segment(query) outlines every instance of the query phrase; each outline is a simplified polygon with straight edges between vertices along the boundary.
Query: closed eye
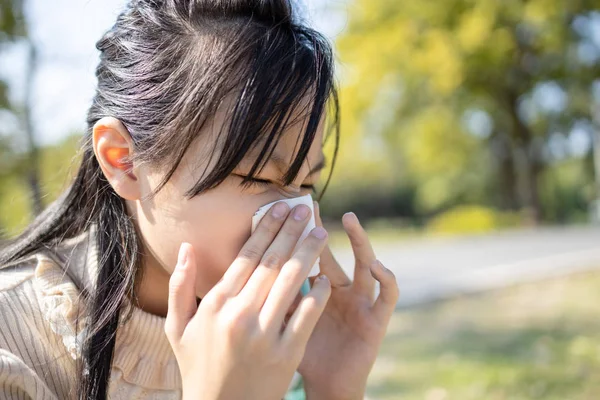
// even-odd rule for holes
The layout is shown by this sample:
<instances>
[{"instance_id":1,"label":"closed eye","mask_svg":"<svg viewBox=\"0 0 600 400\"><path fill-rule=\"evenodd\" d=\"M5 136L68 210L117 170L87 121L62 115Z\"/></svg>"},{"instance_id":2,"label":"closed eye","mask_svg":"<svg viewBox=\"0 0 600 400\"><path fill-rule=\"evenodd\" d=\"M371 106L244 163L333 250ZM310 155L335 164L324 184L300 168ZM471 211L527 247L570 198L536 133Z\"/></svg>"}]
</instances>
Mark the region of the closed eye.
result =
<instances>
[{"instance_id":1,"label":"closed eye","mask_svg":"<svg viewBox=\"0 0 600 400\"><path fill-rule=\"evenodd\" d=\"M246 175L232 174L241 178L242 182L240 182L240 186L247 188L254 186L267 187L270 185L275 185L278 184L272 181L258 178L248 178ZM316 193L316 189L315 185L311 184L303 184L300 188L308 189ZM245 182L243 181L244 179L248 180Z\"/></svg>"}]
</instances>

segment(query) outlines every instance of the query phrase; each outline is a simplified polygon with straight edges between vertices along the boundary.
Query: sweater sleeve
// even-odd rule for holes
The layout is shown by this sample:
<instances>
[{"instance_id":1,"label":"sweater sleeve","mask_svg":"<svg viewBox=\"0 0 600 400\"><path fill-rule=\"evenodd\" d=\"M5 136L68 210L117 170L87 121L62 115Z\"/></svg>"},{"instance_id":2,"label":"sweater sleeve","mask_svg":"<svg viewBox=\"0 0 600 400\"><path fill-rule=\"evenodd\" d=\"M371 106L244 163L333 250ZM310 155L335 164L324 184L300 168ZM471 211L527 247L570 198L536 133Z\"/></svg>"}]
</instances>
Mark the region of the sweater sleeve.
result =
<instances>
[{"instance_id":1,"label":"sweater sleeve","mask_svg":"<svg viewBox=\"0 0 600 400\"><path fill-rule=\"evenodd\" d=\"M15 400L26 400L30 399L35 400L58 400L54 393L50 390L42 379L22 360L14 354L4 349L0 349L0 399Z\"/></svg>"}]
</instances>

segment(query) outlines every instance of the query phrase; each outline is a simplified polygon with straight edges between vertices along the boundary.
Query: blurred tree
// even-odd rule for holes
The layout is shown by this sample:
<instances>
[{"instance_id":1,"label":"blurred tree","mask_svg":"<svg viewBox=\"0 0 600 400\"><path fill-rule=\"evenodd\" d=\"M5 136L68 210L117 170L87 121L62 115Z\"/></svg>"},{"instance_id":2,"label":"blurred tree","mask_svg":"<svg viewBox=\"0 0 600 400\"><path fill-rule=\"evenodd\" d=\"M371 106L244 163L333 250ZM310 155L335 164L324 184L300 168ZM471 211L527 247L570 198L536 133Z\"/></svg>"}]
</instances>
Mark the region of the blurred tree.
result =
<instances>
[{"instance_id":1,"label":"blurred tree","mask_svg":"<svg viewBox=\"0 0 600 400\"><path fill-rule=\"evenodd\" d=\"M31 220L32 214L29 200L31 195L29 186L23 183L22 177L27 173L26 157L11 152L3 153L0 148L0 154L5 154L9 156L0 158L0 214L0 241L3 235L7 237L13 236L22 231ZM40 167L40 191L43 195L44 204L48 204L54 200L68 187L75 175L81 156L78 152L82 133L74 132L53 145L38 148ZM5 164L11 166L9 172L3 168Z\"/></svg>"},{"instance_id":2,"label":"blurred tree","mask_svg":"<svg viewBox=\"0 0 600 400\"><path fill-rule=\"evenodd\" d=\"M14 115L19 122L15 132L11 132L9 138L3 138L4 145L0 147L1 155L5 161L7 169L3 170L4 179L13 174L26 176L30 192L32 214L38 214L43 210L42 196L39 183L39 153L35 142L34 125L31 117L33 84L38 61L35 43L29 38L24 11L24 0L0 0L0 51L5 50L7 46L16 44L24 46L27 50L27 60L24 86L25 90L23 104L11 104L8 94L8 86L6 82L0 80L0 111ZM23 133L27 157L15 157L9 154L14 152L21 145L18 133ZM9 186L2 186L3 190L7 191ZM7 163L8 159L13 160L13 163Z\"/></svg>"},{"instance_id":3,"label":"blurred tree","mask_svg":"<svg viewBox=\"0 0 600 400\"><path fill-rule=\"evenodd\" d=\"M354 0L347 29L337 40L343 75L341 95L342 119L349 148L356 150L374 137L381 141L388 161L378 164L392 168L398 177L410 178L415 186L419 211L426 213L435 212L462 202L484 202L507 209L528 208L536 221L543 217L540 196L541 175L554 160L548 150L550 137L557 132L567 135L575 126L590 120L591 87L600 74L600 39L594 36L600 25L600 0L458 0L434 1ZM351 156L355 164L368 163L369 154L354 150Z\"/></svg>"},{"instance_id":4,"label":"blurred tree","mask_svg":"<svg viewBox=\"0 0 600 400\"><path fill-rule=\"evenodd\" d=\"M6 45L24 36L23 11L22 1L0 0L0 50L2 50ZM8 93L8 88L6 82L0 80L0 109L5 109L9 107Z\"/></svg>"}]
</instances>

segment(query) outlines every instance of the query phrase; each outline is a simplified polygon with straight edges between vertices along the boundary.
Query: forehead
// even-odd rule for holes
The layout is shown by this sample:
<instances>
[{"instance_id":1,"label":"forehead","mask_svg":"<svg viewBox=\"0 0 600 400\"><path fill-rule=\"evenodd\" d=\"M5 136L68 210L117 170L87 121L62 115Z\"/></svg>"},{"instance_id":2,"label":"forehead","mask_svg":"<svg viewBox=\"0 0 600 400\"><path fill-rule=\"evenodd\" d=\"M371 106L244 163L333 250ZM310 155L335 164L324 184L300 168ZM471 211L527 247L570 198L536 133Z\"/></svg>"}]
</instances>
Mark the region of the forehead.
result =
<instances>
[{"instance_id":1,"label":"forehead","mask_svg":"<svg viewBox=\"0 0 600 400\"><path fill-rule=\"evenodd\" d=\"M206 173L212 170L218 161L218 156L226 146L227 131L235 98L228 95L222 102L214 114L203 127L201 132L191 145L184 157L183 163L195 170L198 168ZM273 149L272 157L279 159L281 164L290 165L296 157L308 126L308 122L312 104L308 103L311 98L304 98L293 111L289 113L285 128L277 140L277 144ZM315 135L305 161L311 167L322 160L323 133L325 124L326 113L323 112L319 121ZM271 121L266 126L262 135L251 147L245 155L241 164L251 166L262 151L275 121ZM266 164L266 159L262 161Z\"/></svg>"},{"instance_id":2,"label":"forehead","mask_svg":"<svg viewBox=\"0 0 600 400\"><path fill-rule=\"evenodd\" d=\"M297 155L307 129L308 123L308 116L299 119L296 123L286 127L273 151L273 157L277 159L282 159L287 164L291 164ZM307 156L309 162L316 162L322 158L323 133L324 129L325 113L323 113L317 127L314 138ZM251 158L255 158L260 150L264 147L265 142L262 140L247 154Z\"/></svg>"}]
</instances>

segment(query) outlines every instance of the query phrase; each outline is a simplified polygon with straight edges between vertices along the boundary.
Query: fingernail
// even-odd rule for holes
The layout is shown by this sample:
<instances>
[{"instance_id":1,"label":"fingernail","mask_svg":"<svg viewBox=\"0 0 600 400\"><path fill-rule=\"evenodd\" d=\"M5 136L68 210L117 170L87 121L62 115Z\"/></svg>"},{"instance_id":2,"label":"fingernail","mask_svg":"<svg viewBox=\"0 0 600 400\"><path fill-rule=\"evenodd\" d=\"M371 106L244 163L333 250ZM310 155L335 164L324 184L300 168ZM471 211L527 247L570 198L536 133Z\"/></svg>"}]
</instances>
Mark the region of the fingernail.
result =
<instances>
[{"instance_id":1,"label":"fingernail","mask_svg":"<svg viewBox=\"0 0 600 400\"><path fill-rule=\"evenodd\" d=\"M360 221L354 212L348 212L343 215L345 216L347 215L354 219L360 224Z\"/></svg>"},{"instance_id":2,"label":"fingernail","mask_svg":"<svg viewBox=\"0 0 600 400\"><path fill-rule=\"evenodd\" d=\"M311 234L319 239L325 239L327 236L327 231L322 227L315 227L311 232Z\"/></svg>"},{"instance_id":3,"label":"fingernail","mask_svg":"<svg viewBox=\"0 0 600 400\"><path fill-rule=\"evenodd\" d=\"M327 276L323 274L324 275L319 275L318 278L319 281L323 281L324 282L328 281L328 277Z\"/></svg>"},{"instance_id":4,"label":"fingernail","mask_svg":"<svg viewBox=\"0 0 600 400\"><path fill-rule=\"evenodd\" d=\"M301 221L305 219L308 215L309 211L309 208L303 205L302 206L298 206L295 208L293 216L296 221Z\"/></svg>"},{"instance_id":5,"label":"fingernail","mask_svg":"<svg viewBox=\"0 0 600 400\"><path fill-rule=\"evenodd\" d=\"M178 255L178 259L177 266L181 267L182 266L187 262L187 247L183 242L180 247Z\"/></svg>"},{"instance_id":6,"label":"fingernail","mask_svg":"<svg viewBox=\"0 0 600 400\"><path fill-rule=\"evenodd\" d=\"M277 203L273 206L272 214L275 218L279 218L278 219L283 217L287 211L288 207L286 203L281 202Z\"/></svg>"}]
</instances>

